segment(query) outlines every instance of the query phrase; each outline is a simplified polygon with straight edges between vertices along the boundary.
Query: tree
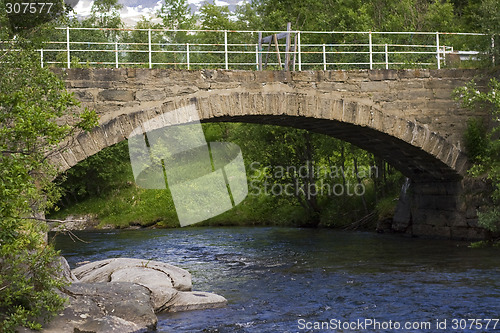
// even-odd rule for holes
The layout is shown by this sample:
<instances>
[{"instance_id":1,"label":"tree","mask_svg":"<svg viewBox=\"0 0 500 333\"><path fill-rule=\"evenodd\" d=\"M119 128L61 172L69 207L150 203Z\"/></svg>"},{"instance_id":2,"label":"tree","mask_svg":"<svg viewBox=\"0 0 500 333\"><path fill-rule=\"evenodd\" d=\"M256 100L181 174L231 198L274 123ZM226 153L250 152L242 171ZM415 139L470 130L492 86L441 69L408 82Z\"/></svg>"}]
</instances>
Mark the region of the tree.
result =
<instances>
[{"instance_id":1,"label":"tree","mask_svg":"<svg viewBox=\"0 0 500 333\"><path fill-rule=\"evenodd\" d=\"M94 27L107 28L119 28L123 26L120 15L119 10L123 8L123 5L119 4L117 0L95 0L92 5L91 10L91 14L89 18L84 21Z\"/></svg>"},{"instance_id":2,"label":"tree","mask_svg":"<svg viewBox=\"0 0 500 333\"><path fill-rule=\"evenodd\" d=\"M469 149L469 153L475 163L469 171L472 176L484 178L490 183L492 190L490 195L491 203L490 207L482 211L478 211L479 223L487 229L495 232L500 231L500 139L500 127L498 124L500 121L500 82L491 78L488 91L484 92L479 91L475 83L471 82L465 86L455 90L455 98L460 101L463 107L471 109L477 109L486 108L489 112L491 116L490 120L491 124L485 134L475 122L470 122L468 130L466 134L466 140L469 147L474 144L474 150Z\"/></svg>"},{"instance_id":3,"label":"tree","mask_svg":"<svg viewBox=\"0 0 500 333\"><path fill-rule=\"evenodd\" d=\"M183 29L193 29L196 24L196 17L192 14L188 4L186 0L164 0L161 7L157 12L157 16L162 19L164 28L172 30Z\"/></svg>"},{"instance_id":4,"label":"tree","mask_svg":"<svg viewBox=\"0 0 500 333\"><path fill-rule=\"evenodd\" d=\"M33 49L34 43L22 37L31 35L25 30L22 35L9 31L8 36L16 36L0 52L0 139L0 244L0 332L13 332L20 325L32 328L40 328L42 322L61 309L64 301L53 289L63 287L63 281L57 275L58 260L56 251L45 240L45 224L39 221L34 213L42 212L53 204L59 195L59 191L51 181L56 172L49 162L51 154L61 148L58 144L76 129L87 129L95 125L97 121L96 113L86 110L79 114L68 114L70 109L77 106L78 102L66 91L64 82L49 70L41 68L37 53ZM69 117L75 126L59 124L55 121L64 115ZM35 35L40 29L30 31Z\"/></svg>"}]
</instances>

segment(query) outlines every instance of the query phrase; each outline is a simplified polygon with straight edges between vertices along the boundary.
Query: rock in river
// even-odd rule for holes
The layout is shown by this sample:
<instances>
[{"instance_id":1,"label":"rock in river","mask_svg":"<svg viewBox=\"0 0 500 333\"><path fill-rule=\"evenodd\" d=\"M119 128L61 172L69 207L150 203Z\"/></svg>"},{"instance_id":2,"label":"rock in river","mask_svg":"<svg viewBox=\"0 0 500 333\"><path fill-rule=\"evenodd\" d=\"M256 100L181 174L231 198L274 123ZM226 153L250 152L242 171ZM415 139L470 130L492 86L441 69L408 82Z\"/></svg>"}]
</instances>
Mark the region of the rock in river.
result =
<instances>
[{"instance_id":1,"label":"rock in river","mask_svg":"<svg viewBox=\"0 0 500 333\"><path fill-rule=\"evenodd\" d=\"M110 259L89 263L79 267L70 272L66 261L62 257L61 262L64 269L64 277L72 284L63 291L63 296L68 297L68 302L64 310L48 324L44 325L43 332L48 333L83 332L90 333L106 333L110 332L125 333L137 333L155 331L157 322L156 313L164 311L178 311L213 308L225 306L227 302L224 297L210 293L202 292L192 292L191 274L185 270L162 262L125 258ZM25 329L20 329L21 333L32 331Z\"/></svg>"},{"instance_id":2,"label":"rock in river","mask_svg":"<svg viewBox=\"0 0 500 333\"><path fill-rule=\"evenodd\" d=\"M192 292L191 274L185 270L163 262L126 258L115 258L90 263L79 267L73 270L74 275L82 282L132 282L143 286L150 290L153 304L155 312L170 311L178 311L213 308L225 306L227 302L224 297L210 293L200 292Z\"/></svg>"}]
</instances>

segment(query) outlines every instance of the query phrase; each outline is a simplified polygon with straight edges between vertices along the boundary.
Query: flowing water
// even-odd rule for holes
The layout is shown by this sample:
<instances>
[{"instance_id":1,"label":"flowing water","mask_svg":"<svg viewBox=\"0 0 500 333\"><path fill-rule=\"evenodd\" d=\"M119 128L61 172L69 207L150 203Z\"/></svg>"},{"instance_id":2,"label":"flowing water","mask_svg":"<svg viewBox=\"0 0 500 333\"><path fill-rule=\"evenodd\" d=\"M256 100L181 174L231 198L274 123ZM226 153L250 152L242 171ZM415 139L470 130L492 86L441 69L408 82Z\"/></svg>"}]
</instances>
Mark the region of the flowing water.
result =
<instances>
[{"instance_id":1,"label":"flowing water","mask_svg":"<svg viewBox=\"0 0 500 333\"><path fill-rule=\"evenodd\" d=\"M58 235L56 244L73 269L80 262L98 260L115 257L130 257L165 261L191 271L194 290L214 292L228 298L227 308L164 314L159 315L158 332L415 332L500 332L500 249L471 249L464 243L451 241L415 239L383 234L287 228L233 228L200 228L90 232L81 232L76 234L89 243L74 243L68 236Z\"/></svg>"}]
</instances>

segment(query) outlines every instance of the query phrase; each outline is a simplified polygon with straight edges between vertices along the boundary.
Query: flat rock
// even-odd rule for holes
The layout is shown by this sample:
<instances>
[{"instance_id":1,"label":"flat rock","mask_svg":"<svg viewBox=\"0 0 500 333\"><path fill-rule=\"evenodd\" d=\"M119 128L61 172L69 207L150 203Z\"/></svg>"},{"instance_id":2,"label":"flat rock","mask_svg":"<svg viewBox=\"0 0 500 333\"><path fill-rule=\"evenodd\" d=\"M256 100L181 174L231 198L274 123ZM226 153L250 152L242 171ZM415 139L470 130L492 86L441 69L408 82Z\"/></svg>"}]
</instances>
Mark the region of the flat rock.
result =
<instances>
[{"instance_id":1,"label":"flat rock","mask_svg":"<svg viewBox=\"0 0 500 333\"><path fill-rule=\"evenodd\" d=\"M215 294L203 292L191 292L192 285L191 280L191 274L185 270L163 262L126 258L115 258L89 263L79 267L73 270L74 275L82 282L88 283L97 282L131 282L146 287L151 293L151 300L155 313L166 311L179 311L214 308L225 306L228 301L223 297Z\"/></svg>"},{"instance_id":2,"label":"flat rock","mask_svg":"<svg viewBox=\"0 0 500 333\"><path fill-rule=\"evenodd\" d=\"M113 258L89 263L82 266L78 267L72 271L80 282L107 282L112 281L112 274L116 271L132 268L130 275L132 279L128 282L137 282L139 278L137 274L137 267L145 272L140 278L144 278L151 274L157 272L161 273L161 278L167 281L166 283L171 283L171 287L181 291L190 291L192 288L191 279L191 275L188 271L166 263L156 261L128 258ZM121 277L122 281L127 272L122 272Z\"/></svg>"},{"instance_id":3,"label":"flat rock","mask_svg":"<svg viewBox=\"0 0 500 333\"><path fill-rule=\"evenodd\" d=\"M223 297L219 295L211 293L205 292L197 292L181 292L176 295L169 304L166 305L166 311L171 312L176 312L192 310L197 310L215 308L223 307L227 305L227 300Z\"/></svg>"},{"instance_id":4,"label":"flat rock","mask_svg":"<svg viewBox=\"0 0 500 333\"><path fill-rule=\"evenodd\" d=\"M152 307L149 290L142 286L127 282L108 282L106 283L74 283L65 289L63 296L68 297L68 303L65 309L48 324L43 327L43 333L61 333L74 332L97 333L107 332L128 333L135 333L148 332L156 329L157 319Z\"/></svg>"}]
</instances>

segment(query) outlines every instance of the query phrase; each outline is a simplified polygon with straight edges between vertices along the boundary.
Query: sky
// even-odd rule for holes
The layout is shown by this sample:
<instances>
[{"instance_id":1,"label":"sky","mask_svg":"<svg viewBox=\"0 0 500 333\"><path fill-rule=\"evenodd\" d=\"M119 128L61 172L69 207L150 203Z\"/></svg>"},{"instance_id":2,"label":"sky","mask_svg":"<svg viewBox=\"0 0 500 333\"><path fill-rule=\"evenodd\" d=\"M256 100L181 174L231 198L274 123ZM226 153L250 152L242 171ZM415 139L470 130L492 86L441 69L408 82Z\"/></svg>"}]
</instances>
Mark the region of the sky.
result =
<instances>
[{"instance_id":1,"label":"sky","mask_svg":"<svg viewBox=\"0 0 500 333\"><path fill-rule=\"evenodd\" d=\"M120 11L121 17L127 27L135 26L135 23L141 20L142 16L149 18L154 17L154 13L161 7L162 0L119 0L118 2L123 5L123 9ZM93 0L80 0L74 9L78 16L79 17L84 17L89 15ZM234 11L236 5L241 4L243 1L233 0L229 0L225 1L221 0L211 0L210 2L220 6L229 6L230 11ZM205 0L187 0L193 12L197 12Z\"/></svg>"}]
</instances>

